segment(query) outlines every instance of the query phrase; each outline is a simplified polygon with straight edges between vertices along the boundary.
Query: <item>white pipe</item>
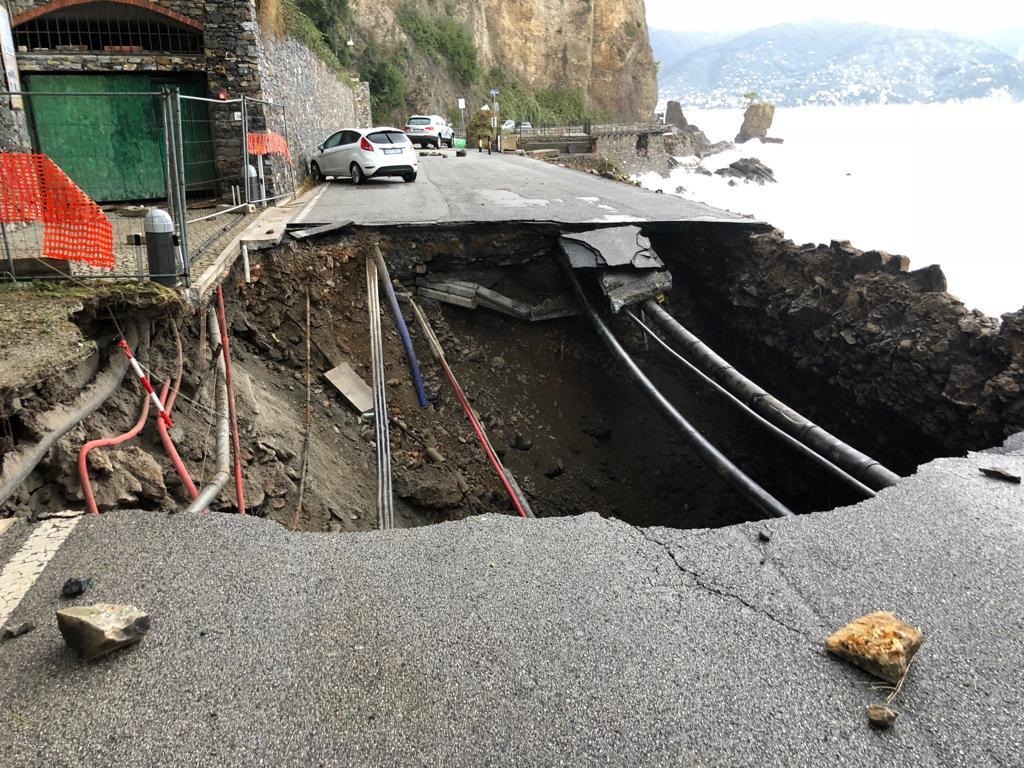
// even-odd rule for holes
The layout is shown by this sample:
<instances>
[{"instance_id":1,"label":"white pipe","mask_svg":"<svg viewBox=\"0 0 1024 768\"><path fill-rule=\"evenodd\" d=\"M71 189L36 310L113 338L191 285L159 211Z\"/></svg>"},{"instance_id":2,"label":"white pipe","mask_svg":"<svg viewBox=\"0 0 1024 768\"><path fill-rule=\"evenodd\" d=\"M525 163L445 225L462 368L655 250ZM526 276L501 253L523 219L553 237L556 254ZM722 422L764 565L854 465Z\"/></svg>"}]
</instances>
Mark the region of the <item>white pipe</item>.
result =
<instances>
[{"instance_id":1,"label":"white pipe","mask_svg":"<svg viewBox=\"0 0 1024 768\"><path fill-rule=\"evenodd\" d=\"M244 279L247 284L251 282L251 274L249 254L247 245L243 244L241 246L241 251L243 263L244 275Z\"/></svg>"},{"instance_id":2,"label":"white pipe","mask_svg":"<svg viewBox=\"0 0 1024 768\"><path fill-rule=\"evenodd\" d=\"M217 358L217 367L220 385L215 388L215 403L219 421L216 434L217 470L213 477L187 509L185 513L193 513L205 510L221 492L231 475L230 439L230 425L227 402L226 370L222 351ZM215 310L212 303L208 309L208 329L210 339L221 339L220 328Z\"/></svg>"}]
</instances>

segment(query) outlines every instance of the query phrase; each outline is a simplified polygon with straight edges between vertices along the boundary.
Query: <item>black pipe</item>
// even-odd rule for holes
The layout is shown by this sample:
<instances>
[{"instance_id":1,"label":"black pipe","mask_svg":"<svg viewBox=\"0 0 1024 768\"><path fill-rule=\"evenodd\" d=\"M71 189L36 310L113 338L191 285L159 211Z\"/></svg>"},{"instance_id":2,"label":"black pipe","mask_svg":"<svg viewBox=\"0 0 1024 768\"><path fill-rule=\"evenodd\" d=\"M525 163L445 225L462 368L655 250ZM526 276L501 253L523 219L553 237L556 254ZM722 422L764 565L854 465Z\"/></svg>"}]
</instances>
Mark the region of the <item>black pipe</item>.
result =
<instances>
[{"instance_id":1,"label":"black pipe","mask_svg":"<svg viewBox=\"0 0 1024 768\"><path fill-rule=\"evenodd\" d=\"M739 372L665 311L654 299L644 302L644 309L670 336L681 344L715 379L771 422L877 490L897 484L902 478L876 460L853 448L777 399Z\"/></svg>"},{"instance_id":2,"label":"black pipe","mask_svg":"<svg viewBox=\"0 0 1024 768\"><path fill-rule=\"evenodd\" d=\"M649 336L693 374L724 396L776 436L819 466L842 480L868 498L876 496L875 491L766 419L691 362L677 352L662 339L630 310L626 308L625 313Z\"/></svg>"},{"instance_id":3,"label":"black pipe","mask_svg":"<svg viewBox=\"0 0 1024 768\"><path fill-rule=\"evenodd\" d=\"M585 313L607 346L623 365L632 379L674 424L689 445L704 463L763 512L776 517L792 516L793 512L772 496L734 464L702 435L661 393L628 354L588 301L571 267L563 256L560 261Z\"/></svg>"}]
</instances>

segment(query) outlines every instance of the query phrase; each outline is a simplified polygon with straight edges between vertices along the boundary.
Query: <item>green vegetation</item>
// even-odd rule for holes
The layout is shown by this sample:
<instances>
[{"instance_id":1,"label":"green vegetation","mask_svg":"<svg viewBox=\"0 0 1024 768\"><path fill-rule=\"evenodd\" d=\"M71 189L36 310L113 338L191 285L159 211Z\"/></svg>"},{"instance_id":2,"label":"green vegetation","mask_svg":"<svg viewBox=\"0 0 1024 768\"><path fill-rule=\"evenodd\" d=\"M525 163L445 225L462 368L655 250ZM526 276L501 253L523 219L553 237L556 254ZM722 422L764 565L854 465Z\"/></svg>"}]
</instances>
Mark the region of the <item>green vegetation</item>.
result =
<instances>
[{"instance_id":1,"label":"green vegetation","mask_svg":"<svg viewBox=\"0 0 1024 768\"><path fill-rule=\"evenodd\" d=\"M349 53L347 43L351 21L351 14L347 0L285 0L294 3L298 10L310 20L326 46L343 66L349 64Z\"/></svg>"},{"instance_id":2,"label":"green vegetation","mask_svg":"<svg viewBox=\"0 0 1024 768\"><path fill-rule=\"evenodd\" d=\"M446 60L453 74L464 83L474 83L480 75L476 47L470 35L462 25L449 18L439 18L427 16L421 12L414 2L407 0L399 6L397 17L400 25L413 41L418 49L427 55Z\"/></svg>"},{"instance_id":3,"label":"green vegetation","mask_svg":"<svg viewBox=\"0 0 1024 768\"><path fill-rule=\"evenodd\" d=\"M532 89L518 81L511 78L499 68L495 67L491 69L487 76L487 85L499 88L501 92L499 99L500 110L503 119L510 118L520 121L528 121L536 125L551 124L582 123L586 117L585 101L582 89L565 87L544 89Z\"/></svg>"},{"instance_id":4,"label":"green vegetation","mask_svg":"<svg viewBox=\"0 0 1024 768\"><path fill-rule=\"evenodd\" d=\"M405 104L406 80L402 70L393 62L391 57L381 50L376 44L370 43L364 50L359 63L360 78L368 82L370 87L372 112L378 123L382 121L385 115L392 115Z\"/></svg>"},{"instance_id":5,"label":"green vegetation","mask_svg":"<svg viewBox=\"0 0 1024 768\"><path fill-rule=\"evenodd\" d=\"M759 100L759 94L755 91L749 91L743 94L743 98L747 100L748 104L752 104Z\"/></svg>"},{"instance_id":6,"label":"green vegetation","mask_svg":"<svg viewBox=\"0 0 1024 768\"><path fill-rule=\"evenodd\" d=\"M281 14L284 32L289 36L307 47L331 69L341 74L347 74L346 65L348 61L347 47L342 45L340 51L332 47L331 39L325 33L323 28L301 9L306 4L319 4L325 0L281 0Z\"/></svg>"}]
</instances>

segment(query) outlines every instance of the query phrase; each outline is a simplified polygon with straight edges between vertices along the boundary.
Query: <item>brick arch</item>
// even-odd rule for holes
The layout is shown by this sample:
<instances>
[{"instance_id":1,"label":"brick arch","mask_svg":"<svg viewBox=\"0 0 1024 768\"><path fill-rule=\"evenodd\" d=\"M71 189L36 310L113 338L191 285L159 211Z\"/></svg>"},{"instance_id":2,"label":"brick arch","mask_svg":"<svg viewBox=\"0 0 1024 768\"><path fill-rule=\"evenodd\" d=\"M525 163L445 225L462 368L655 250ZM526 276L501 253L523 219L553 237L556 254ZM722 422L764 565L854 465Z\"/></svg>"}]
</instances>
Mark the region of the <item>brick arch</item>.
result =
<instances>
[{"instance_id":1,"label":"brick arch","mask_svg":"<svg viewBox=\"0 0 1024 768\"><path fill-rule=\"evenodd\" d=\"M56 11L81 5L88 5L103 2L136 7L169 19L202 32L204 28L202 23L180 13L167 9L148 0L51 0L51 2L14 16L11 20L11 26L15 27L19 25Z\"/></svg>"}]
</instances>

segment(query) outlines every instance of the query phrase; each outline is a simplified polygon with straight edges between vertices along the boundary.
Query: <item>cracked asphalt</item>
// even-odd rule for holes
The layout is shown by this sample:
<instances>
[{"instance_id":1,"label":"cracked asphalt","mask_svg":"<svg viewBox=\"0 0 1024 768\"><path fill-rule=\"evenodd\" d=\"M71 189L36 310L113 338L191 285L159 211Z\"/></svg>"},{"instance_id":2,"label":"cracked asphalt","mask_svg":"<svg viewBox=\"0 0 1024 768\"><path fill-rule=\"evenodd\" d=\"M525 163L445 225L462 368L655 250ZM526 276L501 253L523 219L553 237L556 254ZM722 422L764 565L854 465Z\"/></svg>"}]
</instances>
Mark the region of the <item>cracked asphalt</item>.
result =
<instances>
[{"instance_id":1,"label":"cracked asphalt","mask_svg":"<svg viewBox=\"0 0 1024 768\"><path fill-rule=\"evenodd\" d=\"M995 464L1024 471L1024 435L996 453L935 461L898 486L859 506L802 517L703 531L642 530L596 516L528 521L494 516L418 529L364 534L293 534L262 520L232 516L186 516L122 512L81 521L11 619L36 622L37 630L0 646L0 766L31 766L667 765L740 766L1019 765L1024 751L1024 490L979 474L978 466ZM891 732L868 728L865 707L885 697L866 674L824 653L824 636L860 614L885 608L924 630L926 639L894 708L902 714ZM152 614L152 631L141 645L88 666L64 650L53 616L65 578L89 574L95 582L87 600L135 603Z\"/></svg>"}]
</instances>

